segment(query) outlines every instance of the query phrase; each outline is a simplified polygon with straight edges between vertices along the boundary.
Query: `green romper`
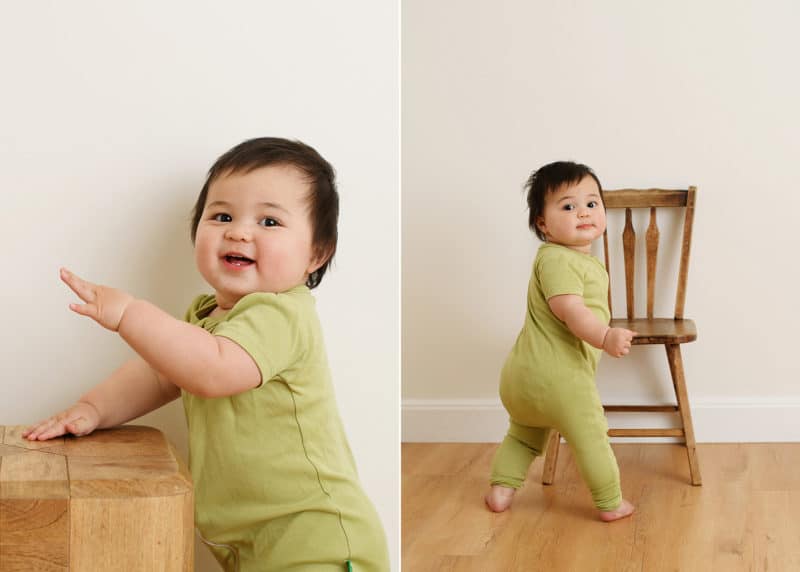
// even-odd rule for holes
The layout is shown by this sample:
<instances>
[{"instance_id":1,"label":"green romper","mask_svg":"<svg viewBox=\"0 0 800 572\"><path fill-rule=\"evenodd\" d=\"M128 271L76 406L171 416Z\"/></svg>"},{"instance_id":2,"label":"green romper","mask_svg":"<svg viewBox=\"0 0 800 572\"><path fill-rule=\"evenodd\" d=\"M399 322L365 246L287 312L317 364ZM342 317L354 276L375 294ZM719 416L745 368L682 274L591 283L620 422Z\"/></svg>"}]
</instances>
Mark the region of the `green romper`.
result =
<instances>
[{"instance_id":1,"label":"green romper","mask_svg":"<svg viewBox=\"0 0 800 572\"><path fill-rule=\"evenodd\" d=\"M345 572L350 564L355 572L385 572L389 570L386 540L378 515L362 489L336 404L314 298L306 286L298 286L282 294L255 293L245 296L223 317L208 317L217 304L214 295L198 296L187 312L185 320L237 343L253 358L263 376L261 386L237 395L218 398L204 398L181 392L189 430L190 471L194 480L196 527L225 571L284 571Z\"/></svg>"},{"instance_id":2,"label":"green romper","mask_svg":"<svg viewBox=\"0 0 800 572\"><path fill-rule=\"evenodd\" d=\"M547 243L539 247L529 283L525 323L502 369L500 385L501 400L510 417L510 426L507 434L494 456L490 483L516 488L521 487L533 458L543 453L551 428L556 428L570 445L582 477L590 489L595 506L601 510L612 510L619 506L621 499L618 467L607 436L608 426L595 384L596 367L601 351L576 337L550 310L547 300L555 295L572 294L583 296L585 305L604 323L609 323L610 315L607 302L608 278L606 270L597 258L557 244Z\"/></svg>"}]
</instances>

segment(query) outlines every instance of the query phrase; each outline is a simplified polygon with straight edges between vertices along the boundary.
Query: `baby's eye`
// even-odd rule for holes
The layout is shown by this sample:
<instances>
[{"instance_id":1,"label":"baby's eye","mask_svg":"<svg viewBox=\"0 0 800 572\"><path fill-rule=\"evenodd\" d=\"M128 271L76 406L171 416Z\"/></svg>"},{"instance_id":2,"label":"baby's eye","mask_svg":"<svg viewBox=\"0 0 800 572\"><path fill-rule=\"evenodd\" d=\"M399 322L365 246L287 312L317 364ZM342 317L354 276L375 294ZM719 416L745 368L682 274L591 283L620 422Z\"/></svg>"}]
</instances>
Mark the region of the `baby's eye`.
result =
<instances>
[{"instance_id":1,"label":"baby's eye","mask_svg":"<svg viewBox=\"0 0 800 572\"><path fill-rule=\"evenodd\" d=\"M229 214L225 213L218 213L218 214L213 215L212 220L219 222L231 222L232 218Z\"/></svg>"},{"instance_id":2,"label":"baby's eye","mask_svg":"<svg viewBox=\"0 0 800 572\"><path fill-rule=\"evenodd\" d=\"M267 227L272 227L277 226L279 225L278 221L273 218L269 217L265 217L258 223L261 225Z\"/></svg>"},{"instance_id":3,"label":"baby's eye","mask_svg":"<svg viewBox=\"0 0 800 572\"><path fill-rule=\"evenodd\" d=\"M586 205L590 208L594 208L598 206L598 202L596 201L588 201L590 202Z\"/></svg>"},{"instance_id":4,"label":"baby's eye","mask_svg":"<svg viewBox=\"0 0 800 572\"><path fill-rule=\"evenodd\" d=\"M571 204L565 204L562 208L562 210L569 211L571 211L575 209L575 205Z\"/></svg>"}]
</instances>

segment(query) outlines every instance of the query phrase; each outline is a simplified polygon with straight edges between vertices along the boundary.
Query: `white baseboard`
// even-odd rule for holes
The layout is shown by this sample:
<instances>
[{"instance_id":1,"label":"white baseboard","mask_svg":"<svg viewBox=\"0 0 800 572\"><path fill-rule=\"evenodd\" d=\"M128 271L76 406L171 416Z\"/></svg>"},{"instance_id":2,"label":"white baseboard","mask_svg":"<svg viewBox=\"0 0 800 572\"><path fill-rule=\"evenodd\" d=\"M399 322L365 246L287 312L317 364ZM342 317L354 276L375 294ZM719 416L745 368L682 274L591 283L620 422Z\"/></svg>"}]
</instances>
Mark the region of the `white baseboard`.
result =
<instances>
[{"instance_id":1,"label":"white baseboard","mask_svg":"<svg viewBox=\"0 0 800 572\"><path fill-rule=\"evenodd\" d=\"M696 442L800 442L800 397L778 399L744 398L694 399L691 403ZM402 441L407 442L500 442L507 429L508 416L498 399L404 399L402 403ZM645 427L663 428L676 426L674 414L608 413L609 425L616 428ZM670 439L612 438L612 442L668 442Z\"/></svg>"}]
</instances>

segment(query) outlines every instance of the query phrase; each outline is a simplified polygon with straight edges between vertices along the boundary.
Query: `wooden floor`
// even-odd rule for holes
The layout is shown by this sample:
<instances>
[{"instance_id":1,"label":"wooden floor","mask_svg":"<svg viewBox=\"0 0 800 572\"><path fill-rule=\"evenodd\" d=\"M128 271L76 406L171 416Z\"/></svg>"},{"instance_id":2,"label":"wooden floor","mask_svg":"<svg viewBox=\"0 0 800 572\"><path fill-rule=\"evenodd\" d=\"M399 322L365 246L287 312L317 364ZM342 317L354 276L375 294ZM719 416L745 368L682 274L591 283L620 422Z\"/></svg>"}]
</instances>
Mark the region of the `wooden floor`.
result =
<instances>
[{"instance_id":1,"label":"wooden floor","mask_svg":"<svg viewBox=\"0 0 800 572\"><path fill-rule=\"evenodd\" d=\"M636 505L637 512L630 518L606 525L596 519L590 496L580 479L568 447L562 446L554 486L541 486L542 459L536 460L510 511L494 515L483 504L489 468L496 444L447 444L409 443L402 446L402 570L408 572L445 571L485 572L528 571L566 572L625 571L800 571L800 444L698 444L703 486L691 487L684 447L668 444L621 444L613 446L621 470L623 495Z\"/></svg>"}]
</instances>

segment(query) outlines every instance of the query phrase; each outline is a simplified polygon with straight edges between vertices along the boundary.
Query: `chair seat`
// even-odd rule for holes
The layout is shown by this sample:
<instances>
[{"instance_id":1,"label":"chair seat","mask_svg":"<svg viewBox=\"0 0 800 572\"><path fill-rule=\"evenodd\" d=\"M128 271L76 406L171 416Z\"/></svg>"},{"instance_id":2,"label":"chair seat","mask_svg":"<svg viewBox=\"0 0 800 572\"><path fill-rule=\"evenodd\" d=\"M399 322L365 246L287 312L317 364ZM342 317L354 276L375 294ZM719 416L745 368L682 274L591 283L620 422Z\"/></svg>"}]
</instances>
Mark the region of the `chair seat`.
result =
<instances>
[{"instance_id":1,"label":"chair seat","mask_svg":"<svg viewBox=\"0 0 800 572\"><path fill-rule=\"evenodd\" d=\"M632 320L622 319L611 319L610 327L619 327L628 329L638 332L631 343L634 345L657 344L680 344L695 341L697 337L697 330L693 320L685 319L657 318L653 319L636 319Z\"/></svg>"}]
</instances>

